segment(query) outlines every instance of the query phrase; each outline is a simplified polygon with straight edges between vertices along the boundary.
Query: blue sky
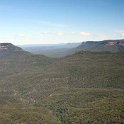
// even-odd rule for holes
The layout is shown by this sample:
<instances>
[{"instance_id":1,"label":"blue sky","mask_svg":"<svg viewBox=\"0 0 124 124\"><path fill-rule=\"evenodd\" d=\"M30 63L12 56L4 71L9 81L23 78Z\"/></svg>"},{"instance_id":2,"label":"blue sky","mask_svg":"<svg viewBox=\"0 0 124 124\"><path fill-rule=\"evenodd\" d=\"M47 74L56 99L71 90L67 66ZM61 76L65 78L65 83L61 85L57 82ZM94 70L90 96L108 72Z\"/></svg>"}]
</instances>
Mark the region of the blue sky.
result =
<instances>
[{"instance_id":1,"label":"blue sky","mask_svg":"<svg viewBox=\"0 0 124 124\"><path fill-rule=\"evenodd\" d=\"M11 42L15 44L45 44L73 42L80 42L89 40L93 40L116 39L124 39L124 0L0 0L0 42Z\"/></svg>"}]
</instances>

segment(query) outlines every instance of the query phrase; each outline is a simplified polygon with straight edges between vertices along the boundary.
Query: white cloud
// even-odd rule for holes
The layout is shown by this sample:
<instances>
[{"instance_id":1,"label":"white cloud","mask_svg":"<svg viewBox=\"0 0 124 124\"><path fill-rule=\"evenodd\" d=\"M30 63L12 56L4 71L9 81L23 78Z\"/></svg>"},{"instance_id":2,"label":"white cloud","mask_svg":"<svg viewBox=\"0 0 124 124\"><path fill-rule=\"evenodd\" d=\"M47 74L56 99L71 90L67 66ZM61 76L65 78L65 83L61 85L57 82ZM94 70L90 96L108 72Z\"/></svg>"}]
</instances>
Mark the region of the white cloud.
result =
<instances>
[{"instance_id":1,"label":"white cloud","mask_svg":"<svg viewBox=\"0 0 124 124\"><path fill-rule=\"evenodd\" d=\"M91 33L87 32L63 32L59 31L61 32L41 32L38 34L45 35L55 35L59 36L68 35L72 35L79 36L77 35L86 36L91 36Z\"/></svg>"},{"instance_id":2,"label":"white cloud","mask_svg":"<svg viewBox=\"0 0 124 124\"><path fill-rule=\"evenodd\" d=\"M92 34L88 32L80 32L80 35L83 36L90 36Z\"/></svg>"},{"instance_id":3,"label":"white cloud","mask_svg":"<svg viewBox=\"0 0 124 124\"><path fill-rule=\"evenodd\" d=\"M56 34L59 36L63 36L64 34L64 32L57 32Z\"/></svg>"},{"instance_id":4,"label":"white cloud","mask_svg":"<svg viewBox=\"0 0 124 124\"><path fill-rule=\"evenodd\" d=\"M40 32L41 35L45 35L50 33L49 32Z\"/></svg>"},{"instance_id":5,"label":"white cloud","mask_svg":"<svg viewBox=\"0 0 124 124\"><path fill-rule=\"evenodd\" d=\"M71 34L76 34L76 32L71 32Z\"/></svg>"},{"instance_id":6,"label":"white cloud","mask_svg":"<svg viewBox=\"0 0 124 124\"><path fill-rule=\"evenodd\" d=\"M21 37L25 37L27 35L23 33L18 33L20 34L16 34L16 36Z\"/></svg>"},{"instance_id":7,"label":"white cloud","mask_svg":"<svg viewBox=\"0 0 124 124\"><path fill-rule=\"evenodd\" d=\"M122 32L121 35L124 36L124 32Z\"/></svg>"},{"instance_id":8,"label":"white cloud","mask_svg":"<svg viewBox=\"0 0 124 124\"><path fill-rule=\"evenodd\" d=\"M115 32L123 36L124 36L124 30L116 30Z\"/></svg>"},{"instance_id":9,"label":"white cloud","mask_svg":"<svg viewBox=\"0 0 124 124\"><path fill-rule=\"evenodd\" d=\"M38 34L42 35L46 35L44 36L51 35L62 36L67 33L63 32L41 32Z\"/></svg>"}]
</instances>

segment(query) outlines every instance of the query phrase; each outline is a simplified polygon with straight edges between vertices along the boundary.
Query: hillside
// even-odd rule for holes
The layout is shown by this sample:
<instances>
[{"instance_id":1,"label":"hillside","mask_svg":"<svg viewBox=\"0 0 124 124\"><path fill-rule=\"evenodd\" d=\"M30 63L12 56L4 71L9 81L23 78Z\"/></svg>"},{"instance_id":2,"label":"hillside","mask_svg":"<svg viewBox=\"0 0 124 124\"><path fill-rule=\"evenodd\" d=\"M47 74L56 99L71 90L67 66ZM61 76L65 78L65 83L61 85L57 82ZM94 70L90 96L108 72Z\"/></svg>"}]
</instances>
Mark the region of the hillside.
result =
<instances>
[{"instance_id":1,"label":"hillside","mask_svg":"<svg viewBox=\"0 0 124 124\"><path fill-rule=\"evenodd\" d=\"M124 121L124 82L123 84L124 79L123 74L124 76L124 54L120 52L115 53L103 52L79 52L69 56L59 59L53 59L40 55L33 55L29 53L22 50L20 51L11 51L9 56L4 56L0 61L0 76L0 119L1 123L6 124L23 124L21 123L30 124L39 124L43 123L52 124L103 124L105 123L110 124L114 123L118 124L122 124Z\"/></svg>"},{"instance_id":2,"label":"hillside","mask_svg":"<svg viewBox=\"0 0 124 124\"><path fill-rule=\"evenodd\" d=\"M108 51L109 52L124 52L124 40L105 40L103 41L92 41L82 42L82 44L77 47L76 50L77 51L83 51L81 50L85 51L100 52Z\"/></svg>"},{"instance_id":3,"label":"hillside","mask_svg":"<svg viewBox=\"0 0 124 124\"><path fill-rule=\"evenodd\" d=\"M38 67L44 66L44 67L53 62L54 60L54 59L46 57L47 56L39 55L34 55L28 52L27 52L20 48L10 43L1 43L0 46L0 78L3 77L13 74L17 74L21 72L30 71L32 71L32 69L36 70L40 68Z\"/></svg>"}]
</instances>

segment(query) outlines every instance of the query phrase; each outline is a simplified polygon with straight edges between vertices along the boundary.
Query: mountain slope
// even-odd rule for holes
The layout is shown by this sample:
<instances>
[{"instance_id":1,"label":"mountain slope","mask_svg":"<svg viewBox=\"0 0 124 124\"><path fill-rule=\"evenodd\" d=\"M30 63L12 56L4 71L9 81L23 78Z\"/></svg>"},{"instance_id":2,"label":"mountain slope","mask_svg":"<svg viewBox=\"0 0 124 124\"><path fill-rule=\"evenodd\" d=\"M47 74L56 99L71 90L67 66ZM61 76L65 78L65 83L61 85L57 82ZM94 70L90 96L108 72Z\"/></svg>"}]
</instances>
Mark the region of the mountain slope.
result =
<instances>
[{"instance_id":1,"label":"mountain slope","mask_svg":"<svg viewBox=\"0 0 124 124\"><path fill-rule=\"evenodd\" d=\"M54 60L54 59L46 57L47 56L39 55L34 55L28 52L27 52L20 48L13 45L14 44L8 43L1 43L0 46L1 46L0 51L0 78L4 77L8 75L14 74L26 71L31 71L32 69L37 70L40 66L44 67L42 66L47 66L47 65L52 63Z\"/></svg>"},{"instance_id":2,"label":"mountain slope","mask_svg":"<svg viewBox=\"0 0 124 124\"><path fill-rule=\"evenodd\" d=\"M81 45L77 47L76 51L83 51L81 50L85 51L100 52L108 51L109 52L124 52L124 40L105 40L103 41L92 41L82 42L82 44Z\"/></svg>"}]
</instances>

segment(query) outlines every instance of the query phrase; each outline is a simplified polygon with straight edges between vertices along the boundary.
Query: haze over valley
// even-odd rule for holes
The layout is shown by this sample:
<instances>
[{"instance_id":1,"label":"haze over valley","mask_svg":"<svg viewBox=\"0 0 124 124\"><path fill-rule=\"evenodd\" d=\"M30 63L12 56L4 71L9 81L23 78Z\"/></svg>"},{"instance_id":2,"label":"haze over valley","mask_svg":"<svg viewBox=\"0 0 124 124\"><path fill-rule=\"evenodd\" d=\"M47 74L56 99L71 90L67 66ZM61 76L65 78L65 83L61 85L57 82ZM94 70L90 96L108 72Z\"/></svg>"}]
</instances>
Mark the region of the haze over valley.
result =
<instances>
[{"instance_id":1,"label":"haze over valley","mask_svg":"<svg viewBox=\"0 0 124 124\"><path fill-rule=\"evenodd\" d=\"M19 47L21 47L25 50L30 52L34 54L40 54L50 57L58 58L59 57L65 57L65 56L73 54L80 51L84 51L99 52L124 52L124 40L122 39L120 40L111 40L95 41L88 41L80 43L72 43L58 44L48 45L50 44L44 45L23 45Z\"/></svg>"}]
</instances>

